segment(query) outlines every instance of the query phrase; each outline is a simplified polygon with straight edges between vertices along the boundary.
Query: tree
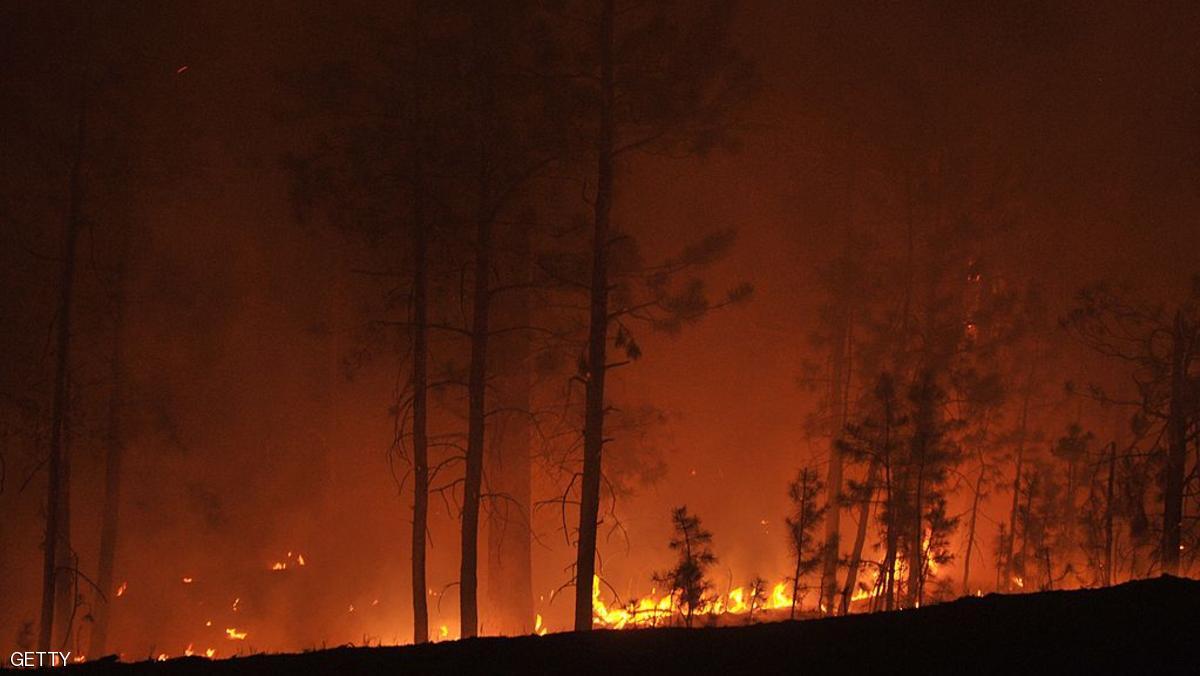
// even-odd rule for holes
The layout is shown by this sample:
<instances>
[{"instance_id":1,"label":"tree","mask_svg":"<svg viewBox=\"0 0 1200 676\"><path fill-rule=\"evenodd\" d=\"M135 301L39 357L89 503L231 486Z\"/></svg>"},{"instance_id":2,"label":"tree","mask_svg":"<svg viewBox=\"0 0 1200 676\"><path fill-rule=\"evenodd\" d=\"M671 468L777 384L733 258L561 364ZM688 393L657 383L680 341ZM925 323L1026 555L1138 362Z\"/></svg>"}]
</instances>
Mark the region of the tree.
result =
<instances>
[{"instance_id":1,"label":"tree","mask_svg":"<svg viewBox=\"0 0 1200 676\"><path fill-rule=\"evenodd\" d=\"M654 576L656 582L665 585L677 602L682 612L686 626L690 628L696 611L706 599L714 585L706 576L708 569L718 561L711 549L712 534L703 528L698 517L689 513L685 505L673 509L672 518L674 534L669 544L670 549L678 553L678 561L672 569Z\"/></svg>"},{"instance_id":2,"label":"tree","mask_svg":"<svg viewBox=\"0 0 1200 676\"><path fill-rule=\"evenodd\" d=\"M617 161L639 150L653 150L698 153L713 148L733 122L733 113L746 102L752 84L749 68L729 40L730 6L719 2L660 2L617 8L617 0L600 0L594 14L590 11L583 60L591 70L583 77L585 110L590 109L593 124L587 125L595 159L595 192L592 209L590 271L585 287L588 291L588 326L582 378L585 384L583 451L575 580L575 630L587 631L592 624L591 581L595 573L597 530L600 517L600 495L604 436L605 390L610 329L615 320L637 308L623 308L614 313L610 307L612 288L611 247L621 239L611 228ZM675 305L673 314L689 316L701 300L701 287L695 285L686 299L692 306ZM661 296L654 302L664 307Z\"/></svg>"},{"instance_id":3,"label":"tree","mask_svg":"<svg viewBox=\"0 0 1200 676\"><path fill-rule=\"evenodd\" d=\"M792 601L790 611L790 617L794 618L801 594L804 589L802 581L804 577L816 569L822 561L822 547L815 542L813 531L822 518L827 506L818 506L817 501L824 487L819 478L816 470L810 467L805 467L800 470L796 479L789 484L788 494L792 504L792 513L786 520L794 565L792 578Z\"/></svg>"},{"instance_id":4,"label":"tree","mask_svg":"<svg viewBox=\"0 0 1200 676\"><path fill-rule=\"evenodd\" d=\"M1118 291L1103 283L1087 287L1079 293L1076 307L1064 320L1064 325L1090 348L1100 354L1126 364L1136 395L1132 398L1121 398L1093 385L1090 392L1097 399L1134 407L1152 437L1165 438L1165 444L1155 443L1153 451L1162 465L1162 527L1158 560L1162 572L1177 575L1180 571L1180 552L1184 545L1185 486L1188 480L1187 446L1196 439L1195 427L1200 419L1200 397L1196 396L1200 365L1200 275L1192 279L1190 292L1172 308L1130 298L1128 292Z\"/></svg>"},{"instance_id":5,"label":"tree","mask_svg":"<svg viewBox=\"0 0 1200 676\"><path fill-rule=\"evenodd\" d=\"M876 494L882 492L885 500L880 519L885 535L886 553L876 578L877 583L891 578L894 570L894 540L886 534L895 532L890 516L895 513L891 506L892 459L898 448L898 428L905 422L899 418L893 382L889 373L882 373L866 403L871 413L861 422L848 425L838 445L838 452L852 462L868 464L865 481L859 482L851 481L849 493L852 503L858 505L857 529L848 564L847 576L842 592L839 613L844 615L849 612L850 604L858 585L858 576L862 563L863 551Z\"/></svg>"}]
</instances>

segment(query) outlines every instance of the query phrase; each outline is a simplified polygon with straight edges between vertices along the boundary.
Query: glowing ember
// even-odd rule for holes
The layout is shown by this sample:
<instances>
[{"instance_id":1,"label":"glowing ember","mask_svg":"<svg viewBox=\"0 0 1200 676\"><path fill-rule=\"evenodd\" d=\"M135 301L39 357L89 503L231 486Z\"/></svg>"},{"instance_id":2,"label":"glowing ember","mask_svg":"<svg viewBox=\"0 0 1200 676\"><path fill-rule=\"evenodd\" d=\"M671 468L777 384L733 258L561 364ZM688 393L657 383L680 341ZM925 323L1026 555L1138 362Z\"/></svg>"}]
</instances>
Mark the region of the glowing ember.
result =
<instances>
[{"instance_id":1,"label":"glowing ember","mask_svg":"<svg viewBox=\"0 0 1200 676\"><path fill-rule=\"evenodd\" d=\"M127 589L127 582L122 582L117 589L115 593L115 597L120 597L124 594Z\"/></svg>"},{"instance_id":2,"label":"glowing ember","mask_svg":"<svg viewBox=\"0 0 1200 676\"><path fill-rule=\"evenodd\" d=\"M194 581L192 577L183 577L181 581L185 584L190 584Z\"/></svg>"},{"instance_id":3,"label":"glowing ember","mask_svg":"<svg viewBox=\"0 0 1200 676\"><path fill-rule=\"evenodd\" d=\"M225 632L228 639L235 640L244 640L247 636L247 632L239 631L235 628L226 628Z\"/></svg>"}]
</instances>

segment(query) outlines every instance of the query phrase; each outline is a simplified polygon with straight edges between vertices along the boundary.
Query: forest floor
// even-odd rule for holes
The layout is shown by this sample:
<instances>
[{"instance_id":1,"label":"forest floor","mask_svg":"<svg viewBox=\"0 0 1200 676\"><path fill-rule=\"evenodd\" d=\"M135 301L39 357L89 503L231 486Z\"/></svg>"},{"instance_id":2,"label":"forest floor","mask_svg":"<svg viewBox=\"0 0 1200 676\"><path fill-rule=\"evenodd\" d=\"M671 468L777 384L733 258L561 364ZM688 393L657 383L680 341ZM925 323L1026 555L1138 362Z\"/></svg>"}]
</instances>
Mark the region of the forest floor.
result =
<instances>
[{"instance_id":1,"label":"forest floor","mask_svg":"<svg viewBox=\"0 0 1200 676\"><path fill-rule=\"evenodd\" d=\"M177 675L212 674L223 676L282 674L305 676L364 674L762 674L785 673L887 674L956 673L1053 674L1170 673L1200 674L1200 581L1163 577L1100 589L973 597L913 610L824 619L696 629L657 629L554 634L542 637L492 637L405 647L341 648L297 654L260 655L212 661L196 657L127 664L96 662L65 668L71 674Z\"/></svg>"}]
</instances>

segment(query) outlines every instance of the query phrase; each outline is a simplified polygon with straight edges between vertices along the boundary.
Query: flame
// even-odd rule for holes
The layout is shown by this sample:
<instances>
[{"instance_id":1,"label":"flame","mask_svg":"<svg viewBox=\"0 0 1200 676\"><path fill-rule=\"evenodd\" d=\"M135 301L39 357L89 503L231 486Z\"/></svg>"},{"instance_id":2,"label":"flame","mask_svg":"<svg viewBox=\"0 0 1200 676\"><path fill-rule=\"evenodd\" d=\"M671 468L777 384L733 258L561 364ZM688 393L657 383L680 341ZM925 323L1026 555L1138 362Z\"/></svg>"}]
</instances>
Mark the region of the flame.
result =
<instances>
[{"instance_id":1,"label":"flame","mask_svg":"<svg viewBox=\"0 0 1200 676\"><path fill-rule=\"evenodd\" d=\"M593 626L612 629L660 626L687 614L689 610L676 593L659 594L653 588L650 594L621 605L606 602L601 596L599 576L594 576L592 586ZM748 615L752 612L790 610L794 605L799 610L800 598L793 602L791 581L786 580L775 583L769 590L759 589L756 593L748 587L734 587L725 594L703 599L691 612L692 616ZM851 596L851 603L872 600L880 590L880 569L876 568L873 580L861 582ZM930 578L938 573L940 566L929 551L926 555L925 566ZM907 565L902 556L896 556L893 572L895 579L900 579ZM926 530L923 547L927 552L930 533ZM818 606L823 613L826 607Z\"/></svg>"},{"instance_id":2,"label":"flame","mask_svg":"<svg viewBox=\"0 0 1200 676\"><path fill-rule=\"evenodd\" d=\"M164 662L168 659L168 655L165 653L161 653L157 656L156 660L160 662Z\"/></svg>"},{"instance_id":3,"label":"flame","mask_svg":"<svg viewBox=\"0 0 1200 676\"><path fill-rule=\"evenodd\" d=\"M247 637L247 633L243 631L239 631L235 628L226 628L225 632L228 639L235 640L243 640Z\"/></svg>"},{"instance_id":4,"label":"flame","mask_svg":"<svg viewBox=\"0 0 1200 676\"><path fill-rule=\"evenodd\" d=\"M1019 576L1013 576L1012 581L1015 586L1019 588L1024 588L1025 584L1023 578Z\"/></svg>"},{"instance_id":5,"label":"flame","mask_svg":"<svg viewBox=\"0 0 1200 676\"><path fill-rule=\"evenodd\" d=\"M189 643L185 649L184 654L185 656L190 657L194 654L193 648L193 644Z\"/></svg>"},{"instance_id":6,"label":"flame","mask_svg":"<svg viewBox=\"0 0 1200 676\"><path fill-rule=\"evenodd\" d=\"M439 628L439 640L446 640L449 636L448 625L441 625Z\"/></svg>"},{"instance_id":7,"label":"flame","mask_svg":"<svg viewBox=\"0 0 1200 676\"><path fill-rule=\"evenodd\" d=\"M540 636L545 636L548 630L544 624L542 616L540 614L536 614L535 621L535 626L534 631L535 635Z\"/></svg>"},{"instance_id":8,"label":"flame","mask_svg":"<svg viewBox=\"0 0 1200 676\"><path fill-rule=\"evenodd\" d=\"M658 595L655 589L649 595L632 601L620 607L610 607L602 598L600 592L600 580L598 576L593 578L593 621L596 626L615 629L659 626L687 613L688 607L679 600L676 594ZM754 611L788 609L792 607L789 582L784 581L775 584L762 603L755 601L747 588L739 586L732 589L726 594L703 600L692 612L693 616L743 615L749 613L753 607Z\"/></svg>"},{"instance_id":9,"label":"flame","mask_svg":"<svg viewBox=\"0 0 1200 676\"><path fill-rule=\"evenodd\" d=\"M305 566L306 562L302 554L298 554L297 557L297 561L300 566Z\"/></svg>"},{"instance_id":10,"label":"flame","mask_svg":"<svg viewBox=\"0 0 1200 676\"><path fill-rule=\"evenodd\" d=\"M211 659L212 658L216 655L216 651L215 649L210 647L206 649L205 654L206 657Z\"/></svg>"},{"instance_id":11,"label":"flame","mask_svg":"<svg viewBox=\"0 0 1200 676\"><path fill-rule=\"evenodd\" d=\"M127 582L123 581L116 590L115 595L116 597L120 597L124 594L127 589Z\"/></svg>"},{"instance_id":12,"label":"flame","mask_svg":"<svg viewBox=\"0 0 1200 676\"><path fill-rule=\"evenodd\" d=\"M271 570L275 571L279 571L286 570L287 564L283 562L277 561L272 566Z\"/></svg>"}]
</instances>

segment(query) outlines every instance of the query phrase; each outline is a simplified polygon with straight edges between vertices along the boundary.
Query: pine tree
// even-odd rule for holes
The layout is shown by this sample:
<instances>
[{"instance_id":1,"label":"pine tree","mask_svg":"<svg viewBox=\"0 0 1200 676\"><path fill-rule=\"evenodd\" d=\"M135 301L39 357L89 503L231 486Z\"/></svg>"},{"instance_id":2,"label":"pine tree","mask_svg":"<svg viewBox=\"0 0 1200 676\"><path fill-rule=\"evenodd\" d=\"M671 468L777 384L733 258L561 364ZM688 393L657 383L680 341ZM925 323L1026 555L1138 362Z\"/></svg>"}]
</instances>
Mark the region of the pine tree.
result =
<instances>
[{"instance_id":1,"label":"pine tree","mask_svg":"<svg viewBox=\"0 0 1200 676\"><path fill-rule=\"evenodd\" d=\"M674 534L669 544L670 549L678 553L678 561L672 569L654 576L655 582L666 585L681 609L686 626L692 627L695 612L707 598L714 586L706 576L708 569L718 561L711 549L712 534L703 528L698 517L689 513L685 505L673 509L672 518Z\"/></svg>"},{"instance_id":2,"label":"pine tree","mask_svg":"<svg viewBox=\"0 0 1200 676\"><path fill-rule=\"evenodd\" d=\"M804 578L817 569L823 559L823 547L816 542L813 531L824 515L827 506L818 506L818 501L824 487L818 476L817 469L806 467L800 470L796 479L790 483L788 492L792 505L792 513L786 520L794 565L792 578L792 602L790 610L790 617L794 618L802 594L806 589L803 583Z\"/></svg>"}]
</instances>

